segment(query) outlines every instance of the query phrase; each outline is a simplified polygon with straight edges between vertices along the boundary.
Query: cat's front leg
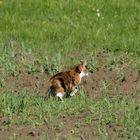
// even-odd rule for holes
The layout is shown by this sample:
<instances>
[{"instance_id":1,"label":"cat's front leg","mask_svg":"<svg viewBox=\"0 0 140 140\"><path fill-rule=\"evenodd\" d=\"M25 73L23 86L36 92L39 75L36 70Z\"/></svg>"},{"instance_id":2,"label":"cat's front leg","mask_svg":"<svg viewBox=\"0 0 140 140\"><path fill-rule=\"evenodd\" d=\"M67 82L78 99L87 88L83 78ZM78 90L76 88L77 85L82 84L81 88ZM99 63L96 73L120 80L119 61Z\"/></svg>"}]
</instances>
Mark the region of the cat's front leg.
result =
<instances>
[{"instance_id":1,"label":"cat's front leg","mask_svg":"<svg viewBox=\"0 0 140 140\"><path fill-rule=\"evenodd\" d=\"M77 85L75 89L71 94L70 92L70 96L74 96L78 90L78 86Z\"/></svg>"}]
</instances>

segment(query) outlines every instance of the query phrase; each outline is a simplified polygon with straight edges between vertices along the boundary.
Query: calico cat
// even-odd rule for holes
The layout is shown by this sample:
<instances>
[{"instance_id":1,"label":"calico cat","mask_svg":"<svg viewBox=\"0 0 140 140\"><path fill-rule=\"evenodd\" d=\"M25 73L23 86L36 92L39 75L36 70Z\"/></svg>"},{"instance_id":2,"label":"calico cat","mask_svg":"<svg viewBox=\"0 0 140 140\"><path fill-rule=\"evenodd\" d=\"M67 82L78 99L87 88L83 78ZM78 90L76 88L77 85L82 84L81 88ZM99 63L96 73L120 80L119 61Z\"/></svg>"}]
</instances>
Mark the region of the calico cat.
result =
<instances>
[{"instance_id":1,"label":"calico cat","mask_svg":"<svg viewBox=\"0 0 140 140\"><path fill-rule=\"evenodd\" d=\"M55 97L59 97L62 101L64 96L68 97L76 95L75 94L78 90L78 85L80 84L82 77L87 76L88 76L87 67L87 63L85 61L81 61L81 63L77 66L72 69L71 69L67 71L61 72L51 77L49 81L48 95L50 96L51 95Z\"/></svg>"}]
</instances>

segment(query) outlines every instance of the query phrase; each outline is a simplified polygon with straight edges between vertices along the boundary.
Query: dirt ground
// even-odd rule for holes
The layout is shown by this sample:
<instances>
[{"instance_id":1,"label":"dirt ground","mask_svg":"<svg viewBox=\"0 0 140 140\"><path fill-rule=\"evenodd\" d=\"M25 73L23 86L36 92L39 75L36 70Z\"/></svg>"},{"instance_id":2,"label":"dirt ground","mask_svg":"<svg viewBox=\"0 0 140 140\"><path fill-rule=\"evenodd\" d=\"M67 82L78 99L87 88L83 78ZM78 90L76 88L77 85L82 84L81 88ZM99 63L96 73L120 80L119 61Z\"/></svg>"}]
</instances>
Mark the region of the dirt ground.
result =
<instances>
[{"instance_id":1,"label":"dirt ground","mask_svg":"<svg viewBox=\"0 0 140 140\"><path fill-rule=\"evenodd\" d=\"M108 94L110 97L115 96L116 93L122 94L128 96L137 100L139 100L139 96L136 96L135 93L140 91L140 70L130 70L131 66L131 64L116 64L113 68L105 66L107 56L101 54L96 55L97 63L98 68L94 72L89 74L88 78L83 79L83 80L80 86L80 89L84 90L86 94L95 100L97 100L105 94ZM12 126L12 128L6 130L2 128L0 128L0 138L5 139L7 139L11 134L15 134L17 138L21 138L23 137L29 139L35 139L33 140L39 139L39 138L44 132L51 133L51 135L61 135L62 131L65 134L69 132L73 134L72 129L76 126L76 127L80 127L80 135L77 136L77 139L85 140L86 139L97 138L98 136L94 130L97 128L97 121L93 119L92 123L87 125L83 124L83 120L84 116L88 115L89 111L79 116L62 116L60 121L63 121L65 127L61 128L62 129L48 127L48 125L43 125L33 129L31 126ZM38 91L41 95L45 95L45 94L47 90L47 84L49 77L46 73L41 74L37 74L33 75L26 72L20 72L15 78L11 75L7 76L5 81L5 85L4 87L0 87L0 92L3 93L8 91L12 91L16 92L20 94L20 91L25 89L31 93L37 92ZM109 126L105 126L109 132L113 134L114 135L114 139L121 139L124 137L121 133L122 128L119 126L107 125ZM0 116L0 124L2 124L4 119L3 116ZM66 138L60 136L61 140ZM123 75L121 75L122 70L123 68ZM80 126L76 125L77 123L81 125Z\"/></svg>"},{"instance_id":2,"label":"dirt ground","mask_svg":"<svg viewBox=\"0 0 140 140\"><path fill-rule=\"evenodd\" d=\"M125 63L123 64L119 63L113 64L113 67L107 65L108 54L103 53L99 51L96 55L96 58L95 58L97 62L96 67L95 65L96 69L93 73L89 72L89 76L83 79L81 84L80 85L80 89L84 90L86 94L90 96L94 99L100 98L106 92L111 96L115 95L116 93L125 94L131 96L135 93L139 91L140 91L140 70L138 69L131 69L132 65L131 63ZM39 92L42 96L43 94L44 96L47 91L49 76L45 73L40 73L32 74L28 72L24 71L19 71L19 73L15 78L14 76L9 74L5 79L5 85L0 87L0 92L2 93L10 91L20 93L21 90L26 90L30 92L30 93ZM3 77L3 73L1 72L0 71L0 76Z\"/></svg>"},{"instance_id":3,"label":"dirt ground","mask_svg":"<svg viewBox=\"0 0 140 140\"><path fill-rule=\"evenodd\" d=\"M59 122L63 122L63 126L62 128L54 127L48 127L48 125L46 124L39 126L35 128L29 125L15 126L13 126L8 129L8 128L6 129L0 128L0 138L5 140L12 136L14 136L18 139L30 139L37 140L41 138L39 137L44 135L44 133L45 133L49 134L49 138L51 139L55 139L54 136L55 136L60 139L64 140L66 139L65 134L73 134L74 131L75 133L77 128L78 132L74 134L76 139L81 140L85 139L89 140L96 139L102 139L99 135L96 129L98 129L98 125L97 120L91 120L93 121L89 124L85 124L84 122L84 118L88 115L89 115L89 112L86 113L84 113L77 116L72 115L62 116L62 118L58 120L58 125L59 123ZM109 134L111 134L113 139L120 140L124 137L122 132L123 128L122 126L116 126L110 124L105 126L104 125L101 127L105 127ZM1 121L0 122L2 122L3 118Z\"/></svg>"}]
</instances>

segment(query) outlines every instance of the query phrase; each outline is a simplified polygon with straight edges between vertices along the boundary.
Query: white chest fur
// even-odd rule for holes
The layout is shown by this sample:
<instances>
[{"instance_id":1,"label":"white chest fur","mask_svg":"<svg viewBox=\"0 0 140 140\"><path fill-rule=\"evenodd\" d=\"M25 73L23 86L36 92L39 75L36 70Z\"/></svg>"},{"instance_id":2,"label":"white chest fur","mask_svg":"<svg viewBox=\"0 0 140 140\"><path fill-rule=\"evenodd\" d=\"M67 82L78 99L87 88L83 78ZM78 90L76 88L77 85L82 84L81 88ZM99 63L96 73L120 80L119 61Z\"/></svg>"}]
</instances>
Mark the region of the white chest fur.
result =
<instances>
[{"instance_id":1,"label":"white chest fur","mask_svg":"<svg viewBox=\"0 0 140 140\"><path fill-rule=\"evenodd\" d=\"M82 78L83 77L88 76L88 73L86 73L82 71L80 74L80 82Z\"/></svg>"}]
</instances>

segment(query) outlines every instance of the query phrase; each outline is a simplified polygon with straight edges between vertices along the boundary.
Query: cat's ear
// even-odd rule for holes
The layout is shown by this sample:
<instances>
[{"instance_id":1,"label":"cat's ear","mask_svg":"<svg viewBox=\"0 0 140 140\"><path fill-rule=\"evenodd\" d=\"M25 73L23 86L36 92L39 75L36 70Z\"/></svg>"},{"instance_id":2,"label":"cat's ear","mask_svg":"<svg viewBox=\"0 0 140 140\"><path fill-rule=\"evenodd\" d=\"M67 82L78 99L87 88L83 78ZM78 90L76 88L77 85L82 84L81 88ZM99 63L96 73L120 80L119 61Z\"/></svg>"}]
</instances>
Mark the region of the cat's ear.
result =
<instances>
[{"instance_id":1,"label":"cat's ear","mask_svg":"<svg viewBox=\"0 0 140 140\"><path fill-rule=\"evenodd\" d=\"M81 62L81 64L86 66L87 64L88 63L84 60L79 61Z\"/></svg>"}]
</instances>

